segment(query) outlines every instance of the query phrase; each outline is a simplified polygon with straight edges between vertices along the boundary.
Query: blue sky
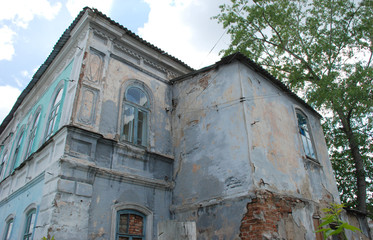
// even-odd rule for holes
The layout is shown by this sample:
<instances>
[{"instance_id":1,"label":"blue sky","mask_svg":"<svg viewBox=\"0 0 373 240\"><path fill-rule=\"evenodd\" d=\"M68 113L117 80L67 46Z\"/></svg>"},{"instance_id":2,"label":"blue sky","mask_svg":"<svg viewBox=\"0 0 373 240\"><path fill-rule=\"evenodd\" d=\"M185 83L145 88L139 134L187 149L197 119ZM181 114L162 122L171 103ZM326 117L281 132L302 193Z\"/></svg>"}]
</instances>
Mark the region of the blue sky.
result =
<instances>
[{"instance_id":1,"label":"blue sky","mask_svg":"<svg viewBox=\"0 0 373 240\"><path fill-rule=\"evenodd\" d=\"M209 52L224 31L211 17L219 13L219 5L229 1L227 0L97 0L0 0L1 7L0 12L0 122L7 115L21 91L25 88L35 72L51 52L54 45L65 30L84 6L94 7L101 11L111 18L158 47L195 68L199 68L214 63L219 59L218 52L227 45L229 37L225 35L210 55Z\"/></svg>"}]
</instances>

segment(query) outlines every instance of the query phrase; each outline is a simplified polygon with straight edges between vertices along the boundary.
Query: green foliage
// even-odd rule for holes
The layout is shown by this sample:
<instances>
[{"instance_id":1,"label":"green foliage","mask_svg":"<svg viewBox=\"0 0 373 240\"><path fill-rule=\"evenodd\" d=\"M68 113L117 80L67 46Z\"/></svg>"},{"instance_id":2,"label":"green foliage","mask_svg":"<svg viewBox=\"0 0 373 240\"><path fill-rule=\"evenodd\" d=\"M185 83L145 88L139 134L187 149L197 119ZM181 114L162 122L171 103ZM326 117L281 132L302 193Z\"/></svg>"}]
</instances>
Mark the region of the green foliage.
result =
<instances>
[{"instance_id":1,"label":"green foliage","mask_svg":"<svg viewBox=\"0 0 373 240\"><path fill-rule=\"evenodd\" d=\"M220 5L221 13L214 18L226 28L231 37L231 43L228 49L221 51L225 56L239 51L260 64L273 75L285 83L288 87L302 95L309 104L324 114L323 126L342 201L362 211L373 209L372 197L367 197L367 191L370 196L373 190L373 55L373 0L296 0L292 1L286 0L231 0L231 4Z\"/></svg>"},{"instance_id":2,"label":"green foliage","mask_svg":"<svg viewBox=\"0 0 373 240\"><path fill-rule=\"evenodd\" d=\"M40 240L55 240L54 236L50 237L52 238L48 237L44 237Z\"/></svg>"},{"instance_id":3,"label":"green foliage","mask_svg":"<svg viewBox=\"0 0 373 240\"><path fill-rule=\"evenodd\" d=\"M324 236L325 240L326 239L330 236L334 235L343 234L346 240L345 232L346 228L347 230L356 231L360 231L360 229L348 224L348 223L341 220L340 215L343 210L344 205L342 204L335 204L331 203L331 208L326 208L322 210L325 213L325 217L321 218L322 222L316 232L322 232Z\"/></svg>"},{"instance_id":4,"label":"green foliage","mask_svg":"<svg viewBox=\"0 0 373 240\"><path fill-rule=\"evenodd\" d=\"M357 204L356 200L357 192L355 168L348 146L348 142L345 136L340 129L333 128L333 124L327 121L325 121L323 125L326 136L327 143L330 149L329 154L334 171L338 189L340 193L341 201L344 202L347 207L352 208L357 208ZM373 143L372 139L363 134L357 134L357 137L361 143L360 146L366 171L367 183L367 192L373 193L373 166L372 157L368 155L372 153ZM367 199L367 211L370 217L373 218L373 198L368 196ZM362 132L367 131L363 129Z\"/></svg>"}]
</instances>

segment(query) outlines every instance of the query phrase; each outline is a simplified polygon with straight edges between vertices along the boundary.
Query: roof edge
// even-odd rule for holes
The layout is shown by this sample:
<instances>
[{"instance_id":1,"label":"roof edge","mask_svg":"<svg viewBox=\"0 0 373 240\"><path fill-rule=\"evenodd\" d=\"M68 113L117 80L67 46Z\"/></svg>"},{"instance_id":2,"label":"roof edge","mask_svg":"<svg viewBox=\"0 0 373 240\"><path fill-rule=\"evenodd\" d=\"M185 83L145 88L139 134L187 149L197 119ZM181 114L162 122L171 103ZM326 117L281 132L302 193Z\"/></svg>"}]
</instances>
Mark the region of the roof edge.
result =
<instances>
[{"instance_id":1,"label":"roof edge","mask_svg":"<svg viewBox=\"0 0 373 240\"><path fill-rule=\"evenodd\" d=\"M323 116L314 109L314 108L293 92L282 82L276 78L272 75L266 70L258 64L240 52L237 52L222 58L214 64L198 70L192 72L176 78L172 79L171 82L172 84L185 79L221 66L229 64L235 61L239 61L249 67L253 69L282 90L287 93L296 100L309 110L316 114L320 119Z\"/></svg>"},{"instance_id":2,"label":"roof edge","mask_svg":"<svg viewBox=\"0 0 373 240\"><path fill-rule=\"evenodd\" d=\"M10 122L13 118L15 112L22 103L25 98L32 89L43 75L54 60L58 54L65 45L70 38L70 34L72 30L85 13L89 7L86 7L81 10L77 16L69 26L63 33L59 39L54 46L52 51L42 65L38 69L33 76L31 80L24 90L20 94L8 115L4 119L0 126L0 134L2 134L5 129Z\"/></svg>"},{"instance_id":3,"label":"roof edge","mask_svg":"<svg viewBox=\"0 0 373 240\"><path fill-rule=\"evenodd\" d=\"M148 42L137 35L117 22L116 22L101 12L94 8L84 7L73 21L69 26L63 33L59 39L54 46L52 51L42 65L38 69L33 76L31 80L24 90L20 94L12 108L6 117L5 117L0 126L0 134L2 134L5 129L13 118L16 111L28 94L47 70L70 38L72 31L85 13L89 11L100 16L108 21L112 24L118 27L136 40L148 47L160 53L170 59L181 65L187 69L192 71L196 70L191 67L177 58L170 55L166 52Z\"/></svg>"}]
</instances>

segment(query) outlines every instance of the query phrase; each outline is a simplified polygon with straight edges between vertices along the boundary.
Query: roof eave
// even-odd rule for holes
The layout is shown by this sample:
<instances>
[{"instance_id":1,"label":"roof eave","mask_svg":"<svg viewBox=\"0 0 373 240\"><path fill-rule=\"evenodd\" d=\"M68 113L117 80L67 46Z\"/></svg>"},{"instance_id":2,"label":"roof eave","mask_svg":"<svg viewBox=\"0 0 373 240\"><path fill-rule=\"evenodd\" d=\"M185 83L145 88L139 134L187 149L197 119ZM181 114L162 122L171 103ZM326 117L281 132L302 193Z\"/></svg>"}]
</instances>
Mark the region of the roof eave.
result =
<instances>
[{"instance_id":1,"label":"roof eave","mask_svg":"<svg viewBox=\"0 0 373 240\"><path fill-rule=\"evenodd\" d=\"M272 75L266 70L252 60L241 53L239 52L224 57L220 60L214 64L198 70L192 72L176 78L172 79L170 83L173 83L184 80L196 75L219 67L223 65L229 64L236 60L255 70L256 71L282 90L287 93L296 100L309 110L313 112L315 115L321 119L322 115L320 114L311 106L296 94L289 89L286 85Z\"/></svg>"}]
</instances>

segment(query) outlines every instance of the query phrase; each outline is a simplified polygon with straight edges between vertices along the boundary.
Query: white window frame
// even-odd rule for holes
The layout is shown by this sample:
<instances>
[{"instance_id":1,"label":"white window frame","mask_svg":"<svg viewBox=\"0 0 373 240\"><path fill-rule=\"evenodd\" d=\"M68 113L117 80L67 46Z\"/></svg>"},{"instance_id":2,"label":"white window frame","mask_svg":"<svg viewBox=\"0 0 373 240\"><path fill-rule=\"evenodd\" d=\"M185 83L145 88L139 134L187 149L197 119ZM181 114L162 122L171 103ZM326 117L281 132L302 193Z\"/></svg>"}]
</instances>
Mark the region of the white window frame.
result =
<instances>
[{"instance_id":1,"label":"white window frame","mask_svg":"<svg viewBox=\"0 0 373 240\"><path fill-rule=\"evenodd\" d=\"M13 155L11 159L12 159L10 171L9 173L12 173L16 167L17 160L22 156L22 152L23 146L22 147L23 140L25 137L26 130L24 124L20 129L19 133L16 139L17 140L16 142L15 149Z\"/></svg>"},{"instance_id":2,"label":"white window frame","mask_svg":"<svg viewBox=\"0 0 373 240\"><path fill-rule=\"evenodd\" d=\"M32 122L32 123L29 135L27 148L26 150L25 159L26 159L31 155L33 147L35 143L36 135L37 134L41 116L41 107L39 107L36 111L33 117Z\"/></svg>"},{"instance_id":3,"label":"white window frame","mask_svg":"<svg viewBox=\"0 0 373 240\"><path fill-rule=\"evenodd\" d=\"M2 178L5 174L6 163L5 162L7 161L8 155L9 154L8 149L4 149L3 152L0 164L0 180L1 182Z\"/></svg>"},{"instance_id":4,"label":"white window frame","mask_svg":"<svg viewBox=\"0 0 373 240\"><path fill-rule=\"evenodd\" d=\"M5 219L5 228L3 230L3 235L1 239L4 240L9 240L13 238L11 238L14 224L15 219L15 215L11 214ZM9 223L12 222L12 227L9 232Z\"/></svg>"},{"instance_id":5,"label":"white window frame","mask_svg":"<svg viewBox=\"0 0 373 240\"><path fill-rule=\"evenodd\" d=\"M318 162L317 157L317 155L312 133L313 131L310 124L309 119L306 113L299 108L295 108L296 123L297 127L297 131L303 151L305 157L314 161ZM298 114L302 116L306 121L306 123L307 129L301 128L300 124L299 126L299 121ZM313 153L313 156L306 152L310 152L310 149ZM302 134L301 130L308 134ZM305 143L303 138L307 138Z\"/></svg>"},{"instance_id":6,"label":"white window frame","mask_svg":"<svg viewBox=\"0 0 373 240\"><path fill-rule=\"evenodd\" d=\"M148 94L146 90L142 87L136 84L137 85L131 85L127 87L124 93L123 99L122 114L121 135L121 139L125 141L129 142L135 145L144 147L148 147L149 129L150 113L151 99ZM130 89L136 89L143 93L147 99L146 106L142 106L135 103L127 98L127 94ZM133 108L134 119L130 128L130 132L127 136L124 132L125 128L126 115L125 117L126 108ZM143 112L146 117L145 121L142 122L143 125L142 130L141 143L138 143L139 138L138 133L139 117L139 112Z\"/></svg>"},{"instance_id":7,"label":"white window frame","mask_svg":"<svg viewBox=\"0 0 373 240\"><path fill-rule=\"evenodd\" d=\"M55 131L56 125L59 115L61 112L61 104L63 100L64 96L64 86L62 85L63 86L58 86L56 89L58 90L54 92L54 94L53 101L49 111L46 127L45 141L46 141L53 135ZM61 97L59 101L57 103L56 100L60 93L61 93Z\"/></svg>"},{"instance_id":8,"label":"white window frame","mask_svg":"<svg viewBox=\"0 0 373 240\"><path fill-rule=\"evenodd\" d=\"M28 217L31 212L34 212L35 216L34 217L34 222L32 227L30 221L30 228L32 228L31 236L27 239L31 240L33 239L35 231L35 228L37 220L37 215L38 211L37 207L35 203L32 203L25 209L23 215L23 219L22 223L23 225L21 229L22 229L20 239L24 240L25 238L26 231L28 219Z\"/></svg>"}]
</instances>

